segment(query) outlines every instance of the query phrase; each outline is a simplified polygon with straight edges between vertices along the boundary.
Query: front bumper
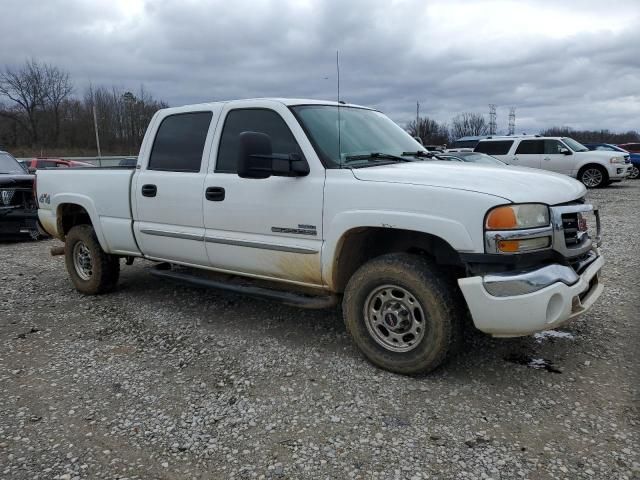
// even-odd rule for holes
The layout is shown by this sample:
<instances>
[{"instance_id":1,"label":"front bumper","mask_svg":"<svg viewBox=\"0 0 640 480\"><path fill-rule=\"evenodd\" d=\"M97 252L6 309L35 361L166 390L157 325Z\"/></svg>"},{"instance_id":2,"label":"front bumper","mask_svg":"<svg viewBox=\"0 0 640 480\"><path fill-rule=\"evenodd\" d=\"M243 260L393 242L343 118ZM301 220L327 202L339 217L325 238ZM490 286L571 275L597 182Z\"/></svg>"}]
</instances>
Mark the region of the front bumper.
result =
<instances>
[{"instance_id":1,"label":"front bumper","mask_svg":"<svg viewBox=\"0 0 640 480\"><path fill-rule=\"evenodd\" d=\"M620 181L626 178L632 172L632 166L629 162L628 164L613 164L609 165L608 169L609 179L612 181Z\"/></svg>"},{"instance_id":2,"label":"front bumper","mask_svg":"<svg viewBox=\"0 0 640 480\"><path fill-rule=\"evenodd\" d=\"M37 216L35 210L27 210L16 208L0 208L0 235L15 235L24 233L28 233L37 229Z\"/></svg>"},{"instance_id":3,"label":"front bumper","mask_svg":"<svg viewBox=\"0 0 640 480\"><path fill-rule=\"evenodd\" d=\"M599 273L605 261L595 249L594 259L578 275L572 268L556 264L525 272L509 273L470 277L458 280L475 325L479 330L497 337L512 337L529 335L539 331L556 328L571 319L587 311L602 293L603 287L599 280Z\"/></svg>"}]
</instances>

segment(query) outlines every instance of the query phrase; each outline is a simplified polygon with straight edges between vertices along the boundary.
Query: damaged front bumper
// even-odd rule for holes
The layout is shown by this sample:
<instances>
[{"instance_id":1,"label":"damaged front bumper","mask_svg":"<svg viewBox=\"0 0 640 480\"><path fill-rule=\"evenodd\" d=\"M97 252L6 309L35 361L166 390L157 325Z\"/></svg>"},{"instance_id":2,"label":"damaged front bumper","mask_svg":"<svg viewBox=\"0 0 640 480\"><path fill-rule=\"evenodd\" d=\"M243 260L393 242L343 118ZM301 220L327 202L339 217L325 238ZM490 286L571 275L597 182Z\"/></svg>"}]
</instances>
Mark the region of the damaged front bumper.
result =
<instances>
[{"instance_id":1,"label":"damaged front bumper","mask_svg":"<svg viewBox=\"0 0 640 480\"><path fill-rule=\"evenodd\" d=\"M505 337L525 336L543 330L555 328L578 315L588 310L602 293L603 287L599 280L599 273L605 261L595 248L578 264L571 267L558 264L554 264L526 271L492 274L460 279L458 281L477 329L494 336Z\"/></svg>"}]
</instances>

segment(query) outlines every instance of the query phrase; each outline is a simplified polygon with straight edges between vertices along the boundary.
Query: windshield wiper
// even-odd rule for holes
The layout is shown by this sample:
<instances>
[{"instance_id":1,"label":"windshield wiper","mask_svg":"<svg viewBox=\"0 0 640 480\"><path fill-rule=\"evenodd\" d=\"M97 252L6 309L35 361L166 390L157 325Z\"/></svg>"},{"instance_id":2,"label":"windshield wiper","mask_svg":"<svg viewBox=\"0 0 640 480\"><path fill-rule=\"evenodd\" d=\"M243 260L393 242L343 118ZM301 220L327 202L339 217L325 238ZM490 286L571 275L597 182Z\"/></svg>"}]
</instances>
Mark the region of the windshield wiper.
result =
<instances>
[{"instance_id":1,"label":"windshield wiper","mask_svg":"<svg viewBox=\"0 0 640 480\"><path fill-rule=\"evenodd\" d=\"M420 158L433 158L435 155L433 153L426 151L417 151L413 152L403 152L402 155L405 156L412 156Z\"/></svg>"},{"instance_id":2,"label":"windshield wiper","mask_svg":"<svg viewBox=\"0 0 640 480\"><path fill-rule=\"evenodd\" d=\"M345 157L345 164L353 161L364 160L372 161L377 160L392 160L404 162L411 162L411 160L395 155L386 153L376 152L370 152L372 153L357 155L349 155Z\"/></svg>"}]
</instances>

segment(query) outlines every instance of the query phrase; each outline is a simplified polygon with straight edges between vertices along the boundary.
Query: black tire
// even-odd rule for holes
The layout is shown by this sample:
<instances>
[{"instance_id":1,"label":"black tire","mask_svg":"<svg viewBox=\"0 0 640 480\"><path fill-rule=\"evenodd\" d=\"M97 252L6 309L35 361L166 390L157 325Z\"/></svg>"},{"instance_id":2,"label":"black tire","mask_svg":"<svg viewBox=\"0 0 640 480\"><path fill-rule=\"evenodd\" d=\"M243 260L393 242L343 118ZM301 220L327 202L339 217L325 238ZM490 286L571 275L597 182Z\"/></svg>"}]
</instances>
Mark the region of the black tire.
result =
<instances>
[{"instance_id":1,"label":"black tire","mask_svg":"<svg viewBox=\"0 0 640 480\"><path fill-rule=\"evenodd\" d=\"M344 293L343 310L345 324L354 341L366 358L374 364L386 370L407 375L430 372L439 366L459 347L462 335L462 325L466 310L461 292L455 285L426 258L416 255L398 253L381 256L368 262L355 272L349 281ZM409 313L414 325L423 325L415 319L422 315L425 329L422 338L414 337L415 342L404 351L394 351L383 343L391 344L397 340L390 337L394 334L387 323L388 313L384 313L384 305L394 304L396 298L401 298L404 303L409 303L415 311L424 312L417 315ZM366 315L367 310L374 311L376 303L386 294L389 302L380 304L380 315ZM399 287L397 291L403 297L394 297L392 292L388 294L383 291L394 286ZM390 319L393 325L400 325L398 318L405 322L407 318L400 315ZM378 327L372 326L372 317L380 318ZM408 341L401 339L406 345L411 344L411 333ZM391 335L385 340L384 330Z\"/></svg>"},{"instance_id":2,"label":"black tire","mask_svg":"<svg viewBox=\"0 0 640 480\"><path fill-rule=\"evenodd\" d=\"M599 165L586 165L578 172L578 179L588 188L601 188L609 184L609 179L608 174L605 168Z\"/></svg>"},{"instance_id":3,"label":"black tire","mask_svg":"<svg viewBox=\"0 0 640 480\"><path fill-rule=\"evenodd\" d=\"M634 165L632 165L632 169L631 172L628 177L630 179L636 179L640 178L640 169L638 166Z\"/></svg>"},{"instance_id":4,"label":"black tire","mask_svg":"<svg viewBox=\"0 0 640 480\"><path fill-rule=\"evenodd\" d=\"M72 228L65 237L65 262L68 273L75 288L83 294L94 295L108 292L114 289L118 281L120 269L119 258L104 252L99 243L93 227L89 225L79 225ZM89 263L83 268L77 265L81 260L77 262L73 259L81 249L84 253L83 258L88 258Z\"/></svg>"}]
</instances>

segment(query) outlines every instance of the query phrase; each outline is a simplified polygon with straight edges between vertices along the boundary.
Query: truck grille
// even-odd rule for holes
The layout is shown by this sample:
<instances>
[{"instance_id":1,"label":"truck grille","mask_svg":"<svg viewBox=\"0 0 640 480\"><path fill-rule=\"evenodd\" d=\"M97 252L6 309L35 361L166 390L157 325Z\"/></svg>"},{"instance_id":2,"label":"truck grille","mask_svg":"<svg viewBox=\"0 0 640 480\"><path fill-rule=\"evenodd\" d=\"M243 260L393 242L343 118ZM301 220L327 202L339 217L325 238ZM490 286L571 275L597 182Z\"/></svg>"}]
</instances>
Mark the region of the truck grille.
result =
<instances>
[{"instance_id":1,"label":"truck grille","mask_svg":"<svg viewBox=\"0 0 640 480\"><path fill-rule=\"evenodd\" d=\"M14 189L0 189L0 208L13 207L21 207L29 209L31 208L35 208L35 203L32 191L27 189L18 188Z\"/></svg>"},{"instance_id":2,"label":"truck grille","mask_svg":"<svg viewBox=\"0 0 640 480\"><path fill-rule=\"evenodd\" d=\"M552 222L554 231L553 240L553 249L557 251L566 258L574 259L583 255L592 249L594 244L598 245L600 237L600 223L598 210L591 205L576 203L568 204L551 207Z\"/></svg>"},{"instance_id":3,"label":"truck grille","mask_svg":"<svg viewBox=\"0 0 640 480\"><path fill-rule=\"evenodd\" d=\"M565 244L568 248L572 248L580 243L579 236L578 213L576 212L570 213L562 214L562 222Z\"/></svg>"}]
</instances>

